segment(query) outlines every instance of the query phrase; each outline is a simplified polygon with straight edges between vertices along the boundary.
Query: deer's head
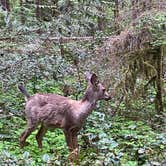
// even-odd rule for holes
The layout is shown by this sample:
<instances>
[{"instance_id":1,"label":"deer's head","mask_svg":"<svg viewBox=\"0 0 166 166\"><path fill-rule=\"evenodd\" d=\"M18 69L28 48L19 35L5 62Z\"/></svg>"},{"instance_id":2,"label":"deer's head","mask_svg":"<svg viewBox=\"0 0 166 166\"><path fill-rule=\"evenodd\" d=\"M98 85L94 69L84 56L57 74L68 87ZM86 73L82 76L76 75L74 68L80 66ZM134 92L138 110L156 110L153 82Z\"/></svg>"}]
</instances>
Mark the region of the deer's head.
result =
<instances>
[{"instance_id":1,"label":"deer's head","mask_svg":"<svg viewBox=\"0 0 166 166\"><path fill-rule=\"evenodd\" d=\"M86 79L88 82L88 86L85 94L85 98L92 102L96 102L98 100L110 100L111 98L107 91L106 92L106 88L99 82L97 75L96 77L96 74L92 73L94 74L86 73Z\"/></svg>"}]
</instances>

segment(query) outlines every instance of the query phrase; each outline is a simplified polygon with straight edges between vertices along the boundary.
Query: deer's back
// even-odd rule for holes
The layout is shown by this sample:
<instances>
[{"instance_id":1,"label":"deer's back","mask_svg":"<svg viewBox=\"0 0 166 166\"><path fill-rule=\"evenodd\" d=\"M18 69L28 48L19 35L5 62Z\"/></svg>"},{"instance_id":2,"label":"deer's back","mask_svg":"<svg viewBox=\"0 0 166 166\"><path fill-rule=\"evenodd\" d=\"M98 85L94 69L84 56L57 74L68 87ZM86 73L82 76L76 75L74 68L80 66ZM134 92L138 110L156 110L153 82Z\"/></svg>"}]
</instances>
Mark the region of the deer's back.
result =
<instances>
[{"instance_id":1,"label":"deer's back","mask_svg":"<svg viewBox=\"0 0 166 166\"><path fill-rule=\"evenodd\" d=\"M33 121L38 123L41 122L48 126L59 127L63 127L65 119L67 112L71 112L71 106L69 103L69 98L54 94L35 94L34 96L30 97L26 104L26 112L27 118L32 120Z\"/></svg>"}]
</instances>

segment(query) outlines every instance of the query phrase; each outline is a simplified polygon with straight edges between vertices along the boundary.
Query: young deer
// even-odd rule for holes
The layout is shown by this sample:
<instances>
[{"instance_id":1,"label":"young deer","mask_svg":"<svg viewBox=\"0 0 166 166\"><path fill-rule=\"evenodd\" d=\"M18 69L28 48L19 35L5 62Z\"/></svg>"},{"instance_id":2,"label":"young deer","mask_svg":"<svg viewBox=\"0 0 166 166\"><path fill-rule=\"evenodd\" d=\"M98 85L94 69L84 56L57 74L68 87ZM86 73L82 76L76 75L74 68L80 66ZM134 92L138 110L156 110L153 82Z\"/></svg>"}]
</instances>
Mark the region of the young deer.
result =
<instances>
[{"instance_id":1,"label":"young deer","mask_svg":"<svg viewBox=\"0 0 166 166\"><path fill-rule=\"evenodd\" d=\"M84 95L83 99L78 101L70 99L69 98L54 94L42 94L38 93L33 96L30 96L24 87L21 85L18 86L19 90L25 95L26 99L26 108L25 108L27 120L27 126L23 133L21 134L20 139L20 147L24 146L26 139L31 133L31 132L35 130L40 123L41 126L36 136L37 143L39 148L42 148L42 139L44 135L49 128L61 128L63 131L66 139L67 145L69 148L70 152L75 153L74 156L70 160L71 162L77 158L78 152L78 148L77 137L78 133L82 127L84 122L89 115L95 107L98 100L109 100L110 98L104 87L98 80L97 75L88 73L86 75L86 79L88 82L88 86Z\"/></svg>"}]
</instances>

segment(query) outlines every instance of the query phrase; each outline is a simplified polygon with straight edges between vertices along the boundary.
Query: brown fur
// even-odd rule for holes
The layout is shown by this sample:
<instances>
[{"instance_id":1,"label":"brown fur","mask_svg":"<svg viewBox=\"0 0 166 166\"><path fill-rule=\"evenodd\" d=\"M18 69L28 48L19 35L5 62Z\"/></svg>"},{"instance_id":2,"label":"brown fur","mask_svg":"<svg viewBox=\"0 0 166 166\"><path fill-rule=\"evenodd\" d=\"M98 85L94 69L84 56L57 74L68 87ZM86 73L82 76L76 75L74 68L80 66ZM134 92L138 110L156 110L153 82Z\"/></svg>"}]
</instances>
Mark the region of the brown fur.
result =
<instances>
[{"instance_id":1,"label":"brown fur","mask_svg":"<svg viewBox=\"0 0 166 166\"><path fill-rule=\"evenodd\" d=\"M87 77L88 83L88 87L82 100L76 101L59 95L53 94L40 94L38 93L30 97L30 96L22 85L18 86L22 93L24 93L27 99L25 109L27 120L27 126L25 130L20 137L20 147L24 147L26 138L32 133L40 123L41 127L36 136L38 147L42 149L42 139L48 128L61 128L64 132L67 144L69 148L72 152L78 149L77 136L78 132L81 128L84 122L90 113L91 113L95 106L97 101L103 99L107 100L111 98L110 97L105 90L105 89L97 80L97 76L94 74L90 75L90 73ZM78 155L76 151L76 155L74 158Z\"/></svg>"}]
</instances>

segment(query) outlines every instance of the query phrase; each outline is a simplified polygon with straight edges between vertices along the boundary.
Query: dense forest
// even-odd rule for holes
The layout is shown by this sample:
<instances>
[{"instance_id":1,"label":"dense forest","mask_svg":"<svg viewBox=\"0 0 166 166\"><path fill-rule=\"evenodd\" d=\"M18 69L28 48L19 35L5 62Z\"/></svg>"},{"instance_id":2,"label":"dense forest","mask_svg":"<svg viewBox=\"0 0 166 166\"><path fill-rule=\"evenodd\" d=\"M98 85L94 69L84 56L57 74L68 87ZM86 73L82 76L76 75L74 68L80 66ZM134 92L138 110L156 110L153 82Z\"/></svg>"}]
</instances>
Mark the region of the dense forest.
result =
<instances>
[{"instance_id":1,"label":"dense forest","mask_svg":"<svg viewBox=\"0 0 166 166\"><path fill-rule=\"evenodd\" d=\"M100 166L162 166L166 165L166 46L166 0L53 0L0 0L0 112L0 165L5 166L59 166L74 165L87 166L91 165ZM74 152L70 152L68 148L69 141L66 143L64 134L62 130L58 129L48 130L43 139L43 148L38 148L36 137L37 130L33 131L26 141L25 146L21 148L19 144L19 139L25 128L27 123L25 111L25 99L18 89L18 85L24 85L31 96L37 93L52 93L67 97L66 99L81 101L87 96L86 87L93 86L97 89L100 82L109 95L111 100L106 101L102 100L97 103L93 111L88 117L78 135L78 141L79 147L77 161L75 160L70 163L69 161ZM94 73L85 79L87 72Z\"/></svg>"}]
</instances>

